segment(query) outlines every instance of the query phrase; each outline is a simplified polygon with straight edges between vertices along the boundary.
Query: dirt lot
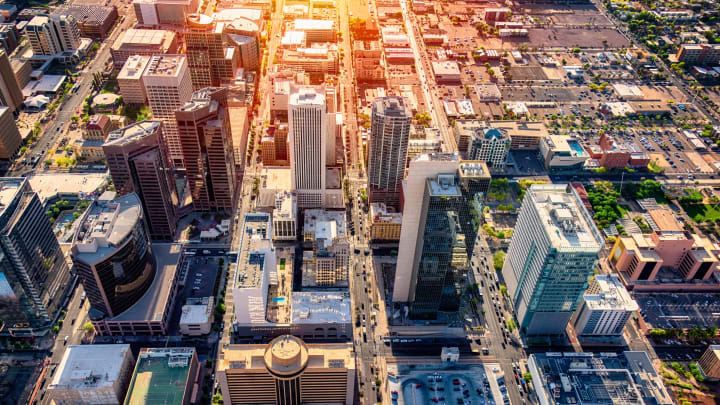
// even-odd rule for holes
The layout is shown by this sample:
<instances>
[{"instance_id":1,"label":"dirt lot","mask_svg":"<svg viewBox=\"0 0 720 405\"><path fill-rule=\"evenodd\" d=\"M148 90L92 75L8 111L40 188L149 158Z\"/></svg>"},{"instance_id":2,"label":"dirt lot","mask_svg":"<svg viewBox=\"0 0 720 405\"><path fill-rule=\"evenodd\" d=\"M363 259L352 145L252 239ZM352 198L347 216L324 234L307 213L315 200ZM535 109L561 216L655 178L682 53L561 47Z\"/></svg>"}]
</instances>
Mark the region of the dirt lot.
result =
<instances>
[{"instance_id":1,"label":"dirt lot","mask_svg":"<svg viewBox=\"0 0 720 405\"><path fill-rule=\"evenodd\" d=\"M527 42L539 47L562 47L601 48L606 45L610 48L619 48L629 46L629 42L617 31L613 29L595 29L553 28L530 28ZM603 44L603 40L608 41Z\"/></svg>"}]
</instances>

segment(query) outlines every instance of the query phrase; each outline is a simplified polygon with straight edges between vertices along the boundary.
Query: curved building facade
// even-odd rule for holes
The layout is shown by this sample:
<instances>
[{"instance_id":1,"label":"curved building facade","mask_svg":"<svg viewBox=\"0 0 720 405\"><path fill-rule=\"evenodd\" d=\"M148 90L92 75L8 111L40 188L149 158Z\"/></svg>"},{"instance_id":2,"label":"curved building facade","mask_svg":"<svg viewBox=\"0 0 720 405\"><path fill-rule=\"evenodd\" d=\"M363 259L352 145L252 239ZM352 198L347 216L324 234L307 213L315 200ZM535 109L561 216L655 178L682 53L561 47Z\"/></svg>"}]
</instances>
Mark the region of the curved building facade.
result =
<instances>
[{"instance_id":1,"label":"curved building facade","mask_svg":"<svg viewBox=\"0 0 720 405\"><path fill-rule=\"evenodd\" d=\"M267 344L229 345L224 348L224 358L218 365L217 374L225 404L260 404L295 405L318 403L333 404L352 404L354 396L355 368L355 359L351 342L318 344L306 343L300 338L290 335L283 335L274 339Z\"/></svg>"},{"instance_id":2,"label":"curved building facade","mask_svg":"<svg viewBox=\"0 0 720 405\"><path fill-rule=\"evenodd\" d=\"M115 317L134 305L147 291L153 283L156 270L148 235L143 217L142 205L137 195L133 193L116 198L114 192L107 192L92 204L83 218L74 238L71 256L94 312L92 317Z\"/></svg>"}]
</instances>

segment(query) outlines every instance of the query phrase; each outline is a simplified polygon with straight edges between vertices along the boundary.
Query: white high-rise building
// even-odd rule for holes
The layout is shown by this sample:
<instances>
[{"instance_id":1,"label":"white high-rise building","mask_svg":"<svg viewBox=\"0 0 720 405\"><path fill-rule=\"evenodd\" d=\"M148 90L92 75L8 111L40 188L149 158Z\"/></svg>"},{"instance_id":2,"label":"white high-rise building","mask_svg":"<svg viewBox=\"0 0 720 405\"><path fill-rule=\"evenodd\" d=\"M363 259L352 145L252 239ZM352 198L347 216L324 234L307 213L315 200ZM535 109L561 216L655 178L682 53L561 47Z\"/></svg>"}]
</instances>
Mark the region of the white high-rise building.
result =
<instances>
[{"instance_id":1,"label":"white high-rise building","mask_svg":"<svg viewBox=\"0 0 720 405\"><path fill-rule=\"evenodd\" d=\"M574 315L574 327L577 334L581 336L601 337L606 336L621 336L625 325L633 312L639 309L638 305L631 297L617 275L613 274L596 275L583 296L582 301L577 311Z\"/></svg>"},{"instance_id":2,"label":"white high-rise building","mask_svg":"<svg viewBox=\"0 0 720 405\"><path fill-rule=\"evenodd\" d=\"M25 30L35 55L52 56L66 51L78 49L80 44L80 32L75 18L71 15L64 15L51 14L47 15L39 15L30 20L26 26Z\"/></svg>"},{"instance_id":3,"label":"white high-rise building","mask_svg":"<svg viewBox=\"0 0 720 405\"><path fill-rule=\"evenodd\" d=\"M184 167L183 154L178 134L178 127L175 112L185 105L191 99L193 92L187 61L185 55L154 55L145 69L143 76L143 81L149 105L154 119L163 121L163 140L173 166L178 167Z\"/></svg>"},{"instance_id":4,"label":"white high-rise building","mask_svg":"<svg viewBox=\"0 0 720 405\"><path fill-rule=\"evenodd\" d=\"M395 276L393 298L393 302L409 302L411 295L412 280L415 276L413 270L417 250L423 245L417 241L425 233L420 229L421 223L423 202L427 179L435 177L439 174L457 172L460 160L457 154L442 154L438 153L421 155L410 162L407 178L403 190L403 199L404 203L402 225L398 253L398 258Z\"/></svg>"},{"instance_id":5,"label":"white high-rise building","mask_svg":"<svg viewBox=\"0 0 720 405\"><path fill-rule=\"evenodd\" d=\"M531 185L526 192L516 224L502 273L522 331L527 336L559 336L563 334L571 316L578 306L597 263L597 255L604 244L604 240L575 190L567 184L545 185Z\"/></svg>"},{"instance_id":6,"label":"white high-rise building","mask_svg":"<svg viewBox=\"0 0 720 405\"><path fill-rule=\"evenodd\" d=\"M291 92L288 102L288 113L291 175L292 189L296 192L298 207L303 208L322 207L326 185L327 130L328 128L325 98L324 93L315 88L309 87L294 87Z\"/></svg>"}]
</instances>

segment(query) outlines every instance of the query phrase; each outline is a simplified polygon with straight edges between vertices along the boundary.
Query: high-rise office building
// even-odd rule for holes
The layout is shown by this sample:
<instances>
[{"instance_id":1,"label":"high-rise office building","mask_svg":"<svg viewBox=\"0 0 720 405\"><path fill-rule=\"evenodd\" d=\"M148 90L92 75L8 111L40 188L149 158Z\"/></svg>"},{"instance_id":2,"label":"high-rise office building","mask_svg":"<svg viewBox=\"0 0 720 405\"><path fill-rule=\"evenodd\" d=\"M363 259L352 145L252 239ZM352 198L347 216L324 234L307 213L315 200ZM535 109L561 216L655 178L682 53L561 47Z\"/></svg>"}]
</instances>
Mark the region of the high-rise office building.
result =
<instances>
[{"instance_id":1,"label":"high-rise office building","mask_svg":"<svg viewBox=\"0 0 720 405\"><path fill-rule=\"evenodd\" d=\"M459 161L457 155L443 154L422 155L412 162L403 200L408 221L403 217L398 264L396 275L394 298L395 303L409 303L410 317L416 319L436 319L439 311L456 311L460 305L460 294L464 286L469 256L474 244L485 194L489 188L490 176L486 164L476 161Z\"/></svg>"},{"instance_id":2,"label":"high-rise office building","mask_svg":"<svg viewBox=\"0 0 720 405\"><path fill-rule=\"evenodd\" d=\"M224 23L215 21L211 17L201 14L190 14L187 19L187 29L184 34L186 53L194 90L197 90L212 86L219 86L221 82L230 80L234 77L239 64L239 53L233 43L224 32Z\"/></svg>"},{"instance_id":3,"label":"high-rise office building","mask_svg":"<svg viewBox=\"0 0 720 405\"><path fill-rule=\"evenodd\" d=\"M173 239L176 230L178 198L176 190L166 157L163 152L161 143L162 135L162 121L141 121L121 129L111 132L103 145L103 151L117 192L121 195L136 192L141 200L151 239Z\"/></svg>"},{"instance_id":4,"label":"high-rise office building","mask_svg":"<svg viewBox=\"0 0 720 405\"><path fill-rule=\"evenodd\" d=\"M106 192L91 204L83 217L74 237L71 253L71 257L91 305L91 318L98 319L105 317L115 317L130 308L148 291L155 277L156 269L140 200L136 194L132 193L115 198L115 192Z\"/></svg>"},{"instance_id":5,"label":"high-rise office building","mask_svg":"<svg viewBox=\"0 0 720 405\"><path fill-rule=\"evenodd\" d=\"M52 56L66 51L78 49L80 44L80 32L75 18L71 15L47 14L49 15L38 15L28 22L25 28L25 32L33 49L34 55L47 56Z\"/></svg>"},{"instance_id":6,"label":"high-rise office building","mask_svg":"<svg viewBox=\"0 0 720 405\"><path fill-rule=\"evenodd\" d=\"M48 221L41 201L25 178L0 178L0 318L6 331L15 336L25 336L40 335L46 333L62 309L64 299L67 295L72 284L69 270L58 242Z\"/></svg>"},{"instance_id":7,"label":"high-rise office building","mask_svg":"<svg viewBox=\"0 0 720 405\"><path fill-rule=\"evenodd\" d=\"M235 206L236 173L233 152L233 145L227 103L227 88L211 87L196 91L189 102L175 112L179 138L194 207L197 210L221 210L232 211Z\"/></svg>"},{"instance_id":8,"label":"high-rise office building","mask_svg":"<svg viewBox=\"0 0 720 405\"><path fill-rule=\"evenodd\" d=\"M219 363L217 372L223 398L226 404L232 405L243 404L258 404L297 405L309 403L328 403L349 405L353 403L355 374L355 357L351 343L334 343L308 344L296 336L284 335L276 338L266 345L256 344L244 344L228 345L224 350L223 360Z\"/></svg>"},{"instance_id":9,"label":"high-rise office building","mask_svg":"<svg viewBox=\"0 0 720 405\"><path fill-rule=\"evenodd\" d=\"M398 206L401 184L404 174L412 116L410 109L403 98L393 96L375 99L372 108L370 136L368 155L368 184L369 198L371 203L379 202L394 206Z\"/></svg>"},{"instance_id":10,"label":"high-rise office building","mask_svg":"<svg viewBox=\"0 0 720 405\"><path fill-rule=\"evenodd\" d=\"M564 184L551 185L532 185L525 194L502 272L522 332L528 336L557 336L562 335L572 314L577 308L597 263L597 255L605 242L574 188Z\"/></svg>"},{"instance_id":11,"label":"high-rise office building","mask_svg":"<svg viewBox=\"0 0 720 405\"><path fill-rule=\"evenodd\" d=\"M632 298L616 274L601 274L594 277L582 298L582 302L573 317L573 325L578 336L595 338L602 337L621 337L626 323L632 314L640 308Z\"/></svg>"},{"instance_id":12,"label":"high-rise office building","mask_svg":"<svg viewBox=\"0 0 720 405\"><path fill-rule=\"evenodd\" d=\"M407 178L403 192L403 215L396 270L393 294L393 302L410 302L410 296L411 284L414 284L413 263L418 245L418 238L422 233L421 223L424 219L421 211L423 203L422 198L425 192L426 180L442 173L453 173L458 169L459 159L456 154L427 154L419 156L410 163Z\"/></svg>"},{"instance_id":13,"label":"high-rise office building","mask_svg":"<svg viewBox=\"0 0 720 405\"><path fill-rule=\"evenodd\" d=\"M168 151L168 156L174 167L183 167L183 153L178 136L177 123L174 112L186 104L192 98L192 85L186 57L182 55L154 55L145 69L143 76L143 81L149 105L154 119L163 120L163 141Z\"/></svg>"},{"instance_id":14,"label":"high-rise office building","mask_svg":"<svg viewBox=\"0 0 720 405\"><path fill-rule=\"evenodd\" d=\"M6 52L4 50L0 50L0 105L8 107L12 113L19 109L23 105L24 99L20 85L12 67L11 63Z\"/></svg>"},{"instance_id":15,"label":"high-rise office building","mask_svg":"<svg viewBox=\"0 0 720 405\"><path fill-rule=\"evenodd\" d=\"M288 103L290 158L292 188L298 194L298 208L322 207L326 180L327 119L325 97L318 89L309 87L294 87L291 92Z\"/></svg>"},{"instance_id":16,"label":"high-rise office building","mask_svg":"<svg viewBox=\"0 0 720 405\"><path fill-rule=\"evenodd\" d=\"M17 153L20 148L22 143L22 139L16 124L12 111L10 107L0 107L0 159L10 159Z\"/></svg>"}]
</instances>

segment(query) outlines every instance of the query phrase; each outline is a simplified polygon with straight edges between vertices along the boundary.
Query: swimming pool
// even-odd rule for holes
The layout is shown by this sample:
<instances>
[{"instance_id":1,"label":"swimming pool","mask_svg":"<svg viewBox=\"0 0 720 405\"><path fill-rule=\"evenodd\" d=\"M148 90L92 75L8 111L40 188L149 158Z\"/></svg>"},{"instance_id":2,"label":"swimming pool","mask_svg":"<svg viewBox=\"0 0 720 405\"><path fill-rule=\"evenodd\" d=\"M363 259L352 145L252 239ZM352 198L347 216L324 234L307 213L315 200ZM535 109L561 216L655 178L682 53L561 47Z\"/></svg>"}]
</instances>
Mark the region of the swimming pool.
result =
<instances>
[{"instance_id":1,"label":"swimming pool","mask_svg":"<svg viewBox=\"0 0 720 405\"><path fill-rule=\"evenodd\" d=\"M271 300L275 303L284 303L286 299L284 298L286 297L275 297Z\"/></svg>"},{"instance_id":2,"label":"swimming pool","mask_svg":"<svg viewBox=\"0 0 720 405\"><path fill-rule=\"evenodd\" d=\"M574 141L568 141L568 144L571 149L580 156L584 155L585 153L584 149L582 147L578 142Z\"/></svg>"}]
</instances>

